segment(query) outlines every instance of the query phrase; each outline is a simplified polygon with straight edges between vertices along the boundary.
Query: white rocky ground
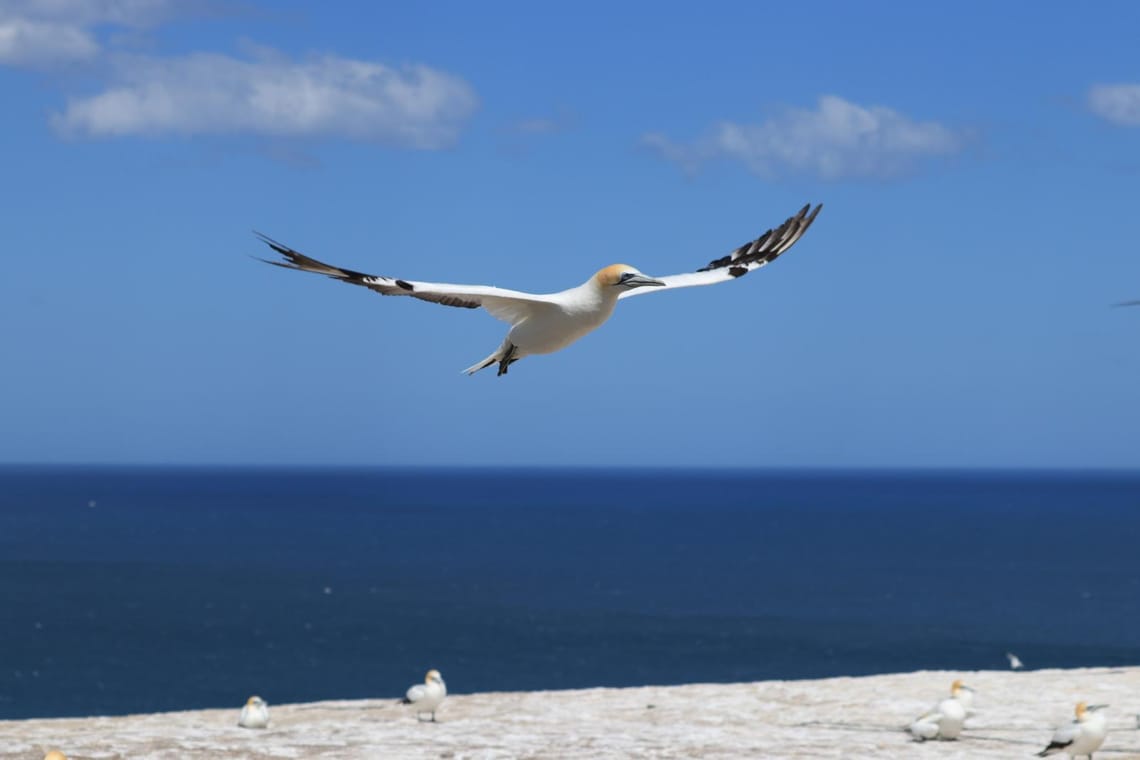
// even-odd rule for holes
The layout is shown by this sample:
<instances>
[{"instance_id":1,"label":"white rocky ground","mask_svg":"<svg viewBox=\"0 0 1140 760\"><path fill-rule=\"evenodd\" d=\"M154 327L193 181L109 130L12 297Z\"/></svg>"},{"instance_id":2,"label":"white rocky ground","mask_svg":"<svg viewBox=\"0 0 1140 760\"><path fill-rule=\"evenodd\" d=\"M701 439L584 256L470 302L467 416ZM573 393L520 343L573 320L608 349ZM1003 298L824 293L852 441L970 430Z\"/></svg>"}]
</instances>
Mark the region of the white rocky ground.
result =
<instances>
[{"instance_id":1,"label":"white rocky ground","mask_svg":"<svg viewBox=\"0 0 1140 760\"><path fill-rule=\"evenodd\" d=\"M390 699L271 706L271 724L266 731L237 728L238 708L118 717L0 721L0 757L40 760L47 749L60 748L71 758L128 758L135 760L214 758L604 758L918 758L922 760L1027 758L1045 746L1055 724L1070 719L1077 700L1110 704L1108 739L1096 758L1140 758L1140 668L1007 672L923 672L855 678L566 691L452 695L440 710L438 724L418 723L406 709ZM943 697L955 677L978 689L974 715L959 742L910 743L901 726Z\"/></svg>"}]
</instances>

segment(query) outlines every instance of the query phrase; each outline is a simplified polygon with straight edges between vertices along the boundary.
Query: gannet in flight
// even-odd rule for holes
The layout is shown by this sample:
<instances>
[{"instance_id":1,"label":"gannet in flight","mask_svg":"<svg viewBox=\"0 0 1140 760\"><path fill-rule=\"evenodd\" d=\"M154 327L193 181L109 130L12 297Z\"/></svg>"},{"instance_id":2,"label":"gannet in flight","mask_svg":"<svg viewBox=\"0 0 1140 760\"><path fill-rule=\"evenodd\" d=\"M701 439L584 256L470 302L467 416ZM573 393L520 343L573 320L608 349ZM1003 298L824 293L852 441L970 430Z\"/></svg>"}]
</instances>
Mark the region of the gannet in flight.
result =
<instances>
[{"instance_id":1,"label":"gannet in flight","mask_svg":"<svg viewBox=\"0 0 1140 760\"><path fill-rule=\"evenodd\" d=\"M1101 711L1109 705L1087 705L1083 701L1076 704L1074 720L1057 728L1048 746L1036 755L1042 757L1062 752L1067 753L1070 757L1085 756L1092 760L1092 753L1099 749L1106 737L1106 718Z\"/></svg>"},{"instance_id":2,"label":"gannet in flight","mask_svg":"<svg viewBox=\"0 0 1140 760\"><path fill-rule=\"evenodd\" d=\"M413 705L417 719L424 713L431 713L431 722L436 722L435 713L447 694L446 686L438 670L432 669L427 672L424 683L415 685L408 689L402 703Z\"/></svg>"},{"instance_id":3,"label":"gannet in flight","mask_svg":"<svg viewBox=\"0 0 1140 760\"><path fill-rule=\"evenodd\" d=\"M261 729L267 727L269 721L269 717L267 704L260 696L251 696L243 707L240 715L238 724L240 727Z\"/></svg>"},{"instance_id":4,"label":"gannet in flight","mask_svg":"<svg viewBox=\"0 0 1140 760\"><path fill-rule=\"evenodd\" d=\"M941 701L933 708L912 722L907 729L917 741L923 741L932 739L953 740L959 736L973 699L973 689L964 685L961 680L954 680L951 689L951 696Z\"/></svg>"},{"instance_id":5,"label":"gannet in flight","mask_svg":"<svg viewBox=\"0 0 1140 760\"><path fill-rule=\"evenodd\" d=\"M1020 670L1025 667L1019 657L1015 654L1008 651L1005 655L1008 660L1012 670Z\"/></svg>"},{"instance_id":6,"label":"gannet in flight","mask_svg":"<svg viewBox=\"0 0 1140 760\"><path fill-rule=\"evenodd\" d=\"M694 272L653 278L628 265L614 264L600 270L582 285L552 294L535 294L489 286L423 282L362 273L330 265L304 255L259 233L258 237L282 257L281 261L262 260L277 266L325 275L351 284L363 286L385 295L408 296L453 307L472 308L482 307L493 316L511 324L506 338L495 352L465 370L470 375L497 362L499 376L506 374L510 365L527 355L552 353L566 347L603 324L611 315L618 300L641 293L715 284L736 279L771 262L794 245L811 225L822 207L808 204L782 224Z\"/></svg>"}]
</instances>

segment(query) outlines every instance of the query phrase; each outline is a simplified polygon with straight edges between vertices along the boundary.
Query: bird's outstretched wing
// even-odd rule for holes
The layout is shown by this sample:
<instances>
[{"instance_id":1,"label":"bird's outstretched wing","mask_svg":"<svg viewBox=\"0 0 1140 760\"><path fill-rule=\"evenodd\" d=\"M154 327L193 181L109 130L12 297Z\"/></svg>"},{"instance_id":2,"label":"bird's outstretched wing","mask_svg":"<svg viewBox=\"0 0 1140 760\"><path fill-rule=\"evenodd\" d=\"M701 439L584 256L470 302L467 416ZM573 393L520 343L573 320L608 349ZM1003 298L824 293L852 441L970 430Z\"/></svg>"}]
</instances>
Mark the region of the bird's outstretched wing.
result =
<instances>
[{"instance_id":1,"label":"bird's outstretched wing","mask_svg":"<svg viewBox=\"0 0 1140 760\"><path fill-rule=\"evenodd\" d=\"M484 308L495 317L513 324L546 308L553 308L553 301L549 296L532 294L490 286L421 282L367 274L331 265L309 257L262 234L254 232L256 236L282 257L280 261L261 259L267 263L284 268L320 274L345 282L366 287L383 295L394 296L409 296L426 301L459 308Z\"/></svg>"},{"instance_id":2,"label":"bird's outstretched wing","mask_svg":"<svg viewBox=\"0 0 1140 760\"><path fill-rule=\"evenodd\" d=\"M771 262L792 247L808 229L822 208L822 203L813 209L809 203L778 227L769 230L759 237L741 246L729 254L713 261L695 272L665 276L658 279L665 283L665 287L639 288L628 290L620 294L619 299L651 292L659 292L677 288L711 285L736 279Z\"/></svg>"}]
</instances>

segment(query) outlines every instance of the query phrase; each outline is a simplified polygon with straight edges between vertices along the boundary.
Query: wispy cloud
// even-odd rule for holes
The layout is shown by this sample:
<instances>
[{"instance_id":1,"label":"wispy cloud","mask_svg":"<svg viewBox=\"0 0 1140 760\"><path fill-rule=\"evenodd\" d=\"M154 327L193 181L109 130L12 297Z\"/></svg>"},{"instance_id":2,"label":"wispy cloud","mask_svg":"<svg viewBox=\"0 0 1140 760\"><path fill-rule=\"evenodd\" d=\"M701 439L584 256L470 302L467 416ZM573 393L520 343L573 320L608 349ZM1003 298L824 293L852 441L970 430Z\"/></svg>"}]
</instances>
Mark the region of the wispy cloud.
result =
<instances>
[{"instance_id":1,"label":"wispy cloud","mask_svg":"<svg viewBox=\"0 0 1140 760\"><path fill-rule=\"evenodd\" d=\"M554 119L546 118L532 118L519 121L511 125L511 130L517 133L522 134L534 135L541 134L551 134L562 130L564 127L561 123Z\"/></svg>"},{"instance_id":2,"label":"wispy cloud","mask_svg":"<svg viewBox=\"0 0 1140 760\"><path fill-rule=\"evenodd\" d=\"M88 59L96 55L101 49L94 37L84 29L76 26L19 18L0 18L0 64L19 66L39 67Z\"/></svg>"},{"instance_id":3,"label":"wispy cloud","mask_svg":"<svg viewBox=\"0 0 1140 760\"><path fill-rule=\"evenodd\" d=\"M171 15L173 8L172 0L0 0L0 65L42 68L88 60L98 55L103 49L96 36L96 28L105 25L138 28L156 23Z\"/></svg>"},{"instance_id":4,"label":"wispy cloud","mask_svg":"<svg viewBox=\"0 0 1140 760\"><path fill-rule=\"evenodd\" d=\"M118 59L112 84L102 93L70 100L65 110L53 116L53 125L63 134L88 136L246 134L287 137L335 136L427 149L450 146L479 103L473 89L462 79L419 64L396 69L378 63L326 55L297 61L265 50L257 57L249 59L203 53L174 58L126 57Z\"/></svg>"},{"instance_id":5,"label":"wispy cloud","mask_svg":"<svg viewBox=\"0 0 1140 760\"><path fill-rule=\"evenodd\" d=\"M643 144L692 173L709 161L723 159L738 161L758 175L770 178L798 174L808 174L827 179L895 177L913 171L921 161L958 153L966 144L966 133L932 121L919 122L885 106L862 106L833 95L820 96L816 109L790 108L768 120L754 124L721 122L692 142L678 142L660 133L650 133L643 136Z\"/></svg>"},{"instance_id":6,"label":"wispy cloud","mask_svg":"<svg viewBox=\"0 0 1140 760\"><path fill-rule=\"evenodd\" d=\"M93 93L70 98L64 108L50 117L58 134L74 137L249 135L283 138L330 136L422 149L437 149L452 145L479 104L473 87L457 76L420 64L393 67L375 61L351 59L330 54L293 58L275 50L244 43L238 56L204 51L181 56L131 55L124 52L120 41L124 30L144 30L190 12L188 4L169 0L0 0L0 65L46 69L82 62L102 84Z\"/></svg>"},{"instance_id":7,"label":"wispy cloud","mask_svg":"<svg viewBox=\"0 0 1140 760\"><path fill-rule=\"evenodd\" d=\"M1097 84L1090 88L1087 100L1090 110L1099 117L1111 123L1121 126L1140 126L1140 84Z\"/></svg>"},{"instance_id":8,"label":"wispy cloud","mask_svg":"<svg viewBox=\"0 0 1140 760\"><path fill-rule=\"evenodd\" d=\"M567 107L559 107L552 116L539 116L518 120L507 125L506 131L519 135L549 135L568 131L575 128L578 120L574 112Z\"/></svg>"},{"instance_id":9,"label":"wispy cloud","mask_svg":"<svg viewBox=\"0 0 1140 760\"><path fill-rule=\"evenodd\" d=\"M0 13L13 16L35 18L83 26L102 24L113 24L125 26L148 26L159 22L171 16L180 5L174 0L0 0Z\"/></svg>"}]
</instances>

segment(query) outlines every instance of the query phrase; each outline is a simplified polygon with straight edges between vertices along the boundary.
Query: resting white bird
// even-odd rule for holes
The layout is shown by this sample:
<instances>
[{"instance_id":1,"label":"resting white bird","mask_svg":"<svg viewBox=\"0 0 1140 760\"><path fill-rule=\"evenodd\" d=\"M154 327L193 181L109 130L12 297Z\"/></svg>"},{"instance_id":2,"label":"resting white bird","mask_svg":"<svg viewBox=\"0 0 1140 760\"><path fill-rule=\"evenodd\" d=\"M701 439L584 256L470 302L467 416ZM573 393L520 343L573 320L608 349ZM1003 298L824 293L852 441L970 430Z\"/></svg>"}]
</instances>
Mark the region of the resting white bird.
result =
<instances>
[{"instance_id":1,"label":"resting white bird","mask_svg":"<svg viewBox=\"0 0 1140 760\"><path fill-rule=\"evenodd\" d=\"M917 741L923 741L932 739L953 740L959 736L973 699L973 689L963 684L961 680L955 680L952 685L950 697L939 702L935 707L912 722L907 729Z\"/></svg>"},{"instance_id":2,"label":"resting white bird","mask_svg":"<svg viewBox=\"0 0 1140 760\"><path fill-rule=\"evenodd\" d=\"M267 704L260 696L251 696L243 707L240 715L238 724L240 727L261 729L267 727L269 721L269 717Z\"/></svg>"},{"instance_id":3,"label":"resting white bird","mask_svg":"<svg viewBox=\"0 0 1140 760\"><path fill-rule=\"evenodd\" d=\"M1092 760L1093 754L1103 743L1106 737L1106 718L1102 712L1108 705L1088 705L1083 701L1076 704L1074 720L1057 728L1048 746L1036 755L1042 757L1063 752L1073 757L1087 756L1088 760Z\"/></svg>"},{"instance_id":4,"label":"resting white bird","mask_svg":"<svg viewBox=\"0 0 1140 760\"><path fill-rule=\"evenodd\" d=\"M1012 670L1020 670L1025 667L1019 657L1015 654L1008 651L1005 655L1008 660Z\"/></svg>"},{"instance_id":5,"label":"resting white bird","mask_svg":"<svg viewBox=\"0 0 1140 760\"><path fill-rule=\"evenodd\" d=\"M553 353L568 346L607 321L619 299L643 293L715 284L736 279L771 262L794 245L813 222L822 207L808 204L784 223L695 272L652 278L629 265L615 264L601 269L582 285L552 294L535 294L489 286L423 282L362 273L323 263L258 233L258 237L283 257L282 261L262 260L277 266L325 275L348 283L366 287L383 295L412 297L453 307L474 308L482 307L493 316L511 324L506 338L495 352L465 370L470 375L497 362L499 376L506 374L510 365L528 355Z\"/></svg>"},{"instance_id":6,"label":"resting white bird","mask_svg":"<svg viewBox=\"0 0 1140 760\"><path fill-rule=\"evenodd\" d=\"M445 684L438 670L432 669L427 672L424 684L414 685L408 689L402 703L412 705L418 721L423 713L431 713L430 722L436 722L435 712L444 700L447 693Z\"/></svg>"}]
</instances>

